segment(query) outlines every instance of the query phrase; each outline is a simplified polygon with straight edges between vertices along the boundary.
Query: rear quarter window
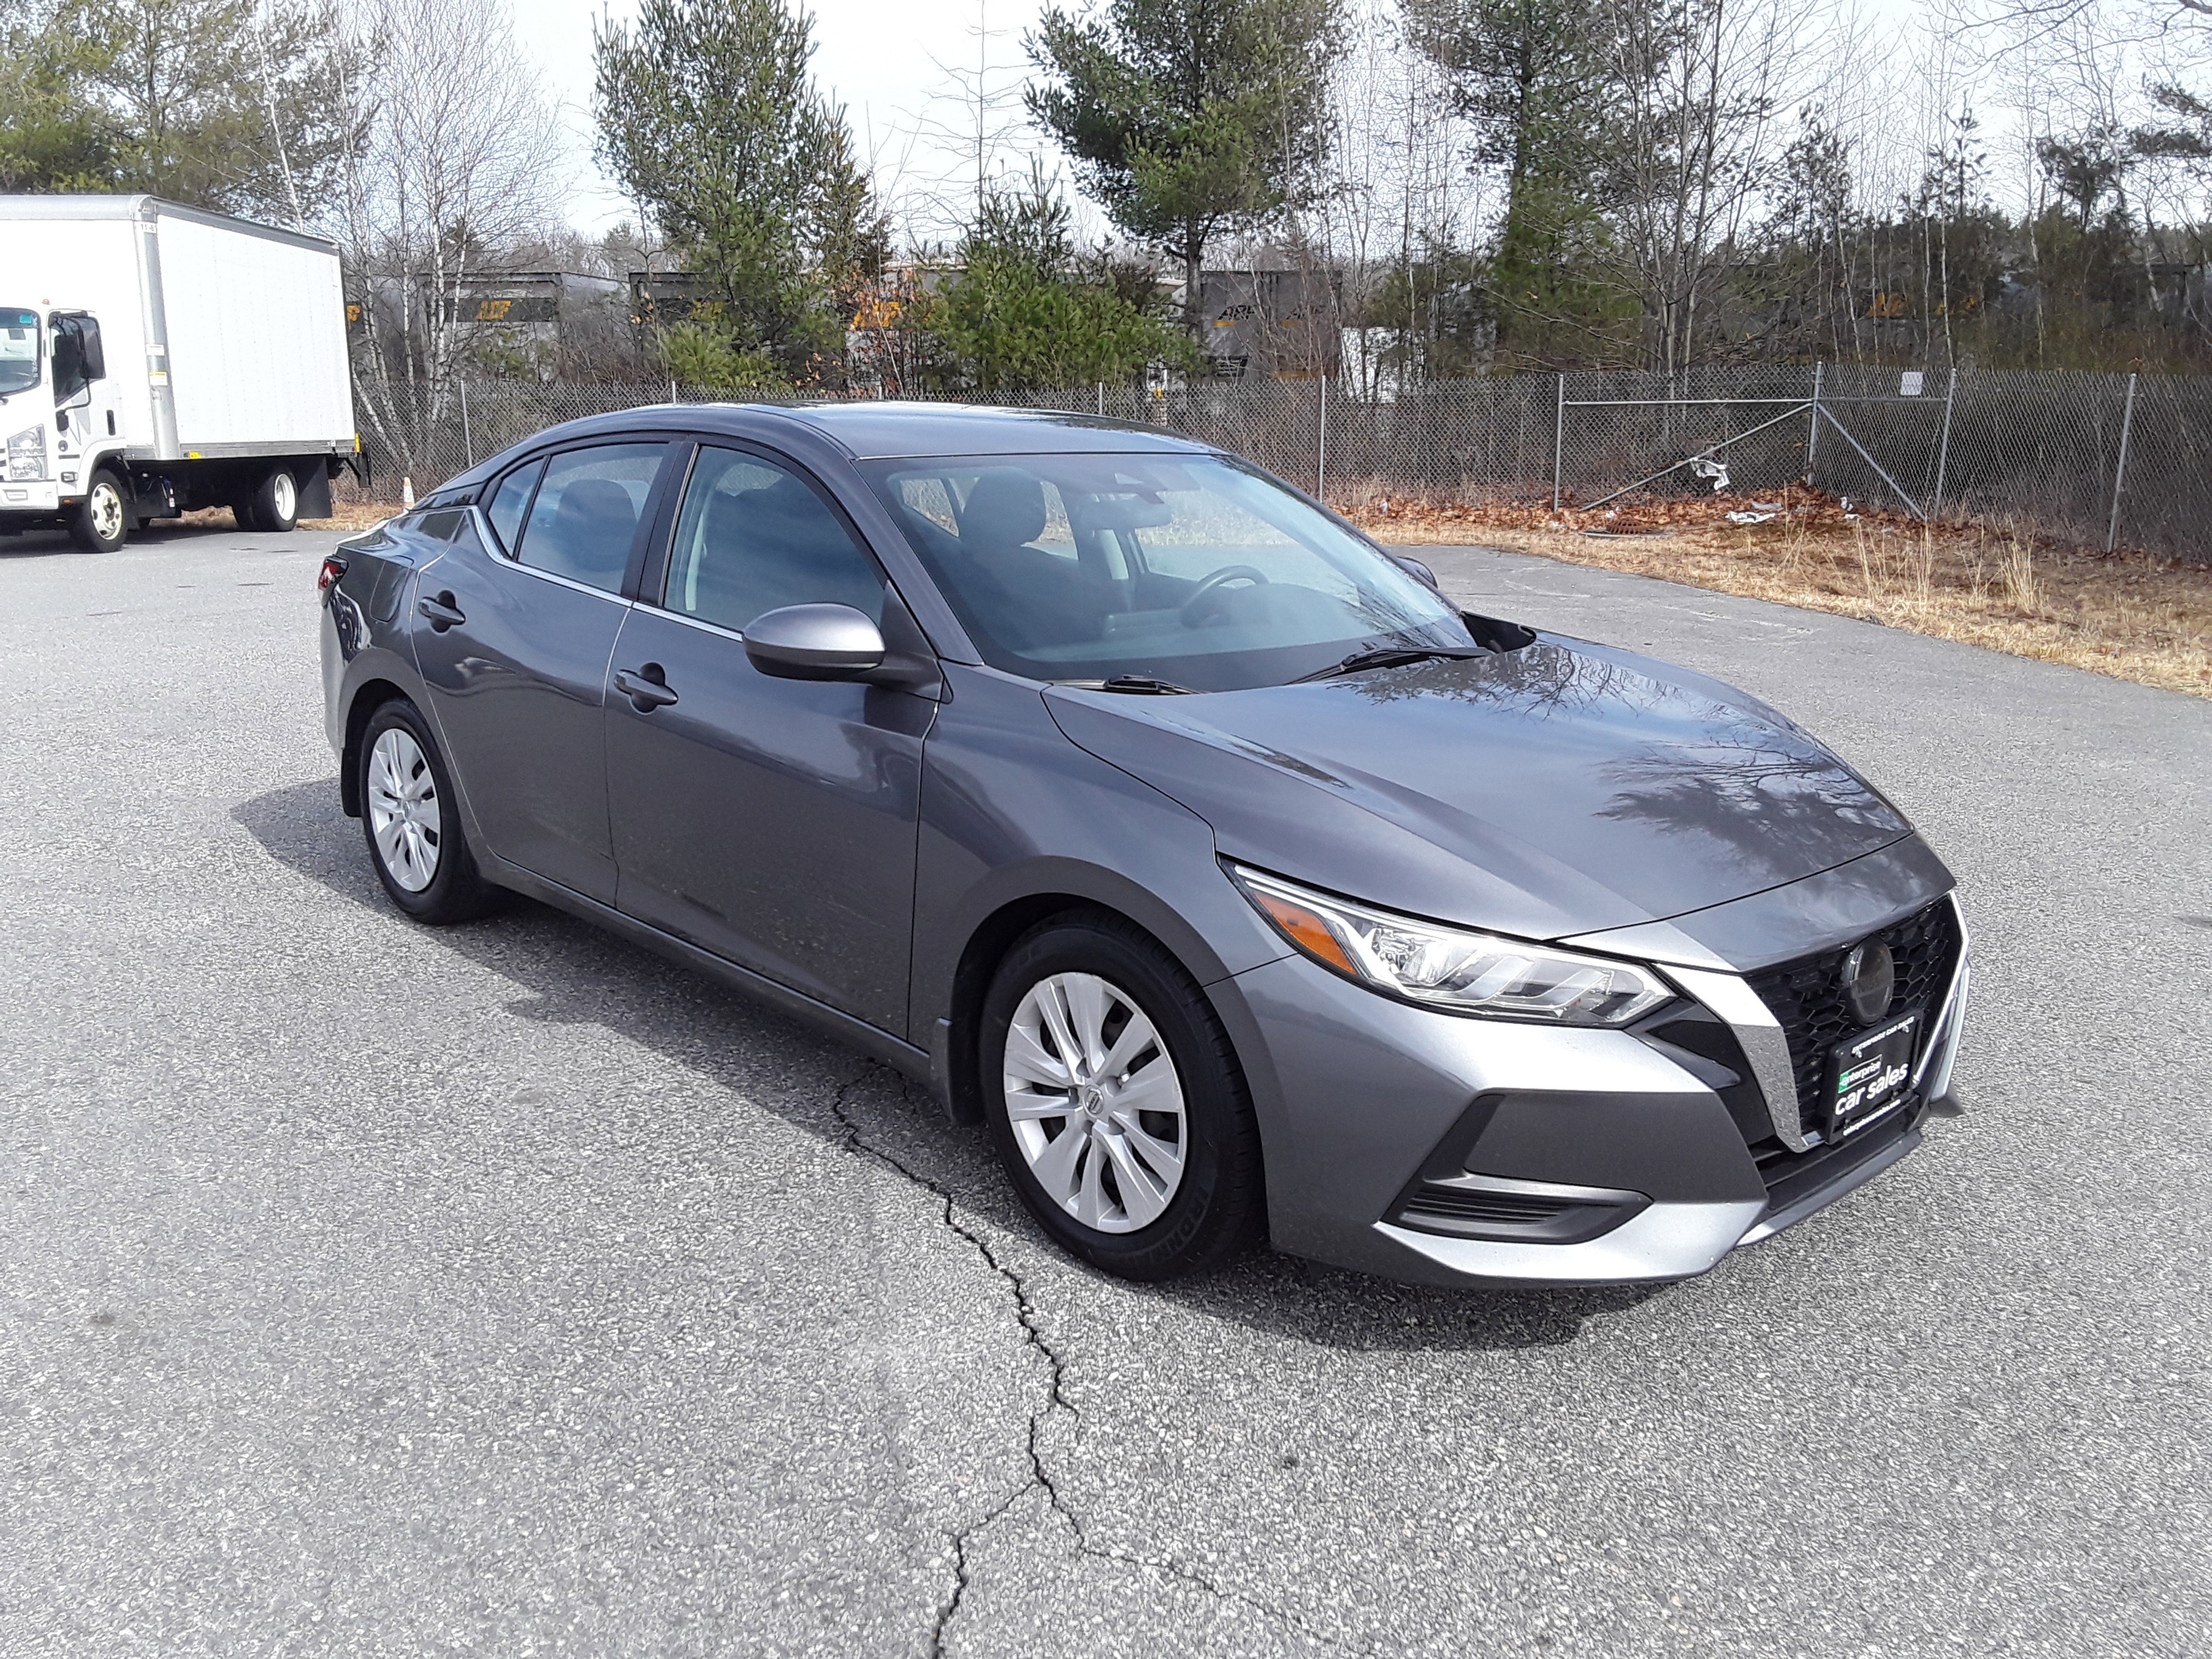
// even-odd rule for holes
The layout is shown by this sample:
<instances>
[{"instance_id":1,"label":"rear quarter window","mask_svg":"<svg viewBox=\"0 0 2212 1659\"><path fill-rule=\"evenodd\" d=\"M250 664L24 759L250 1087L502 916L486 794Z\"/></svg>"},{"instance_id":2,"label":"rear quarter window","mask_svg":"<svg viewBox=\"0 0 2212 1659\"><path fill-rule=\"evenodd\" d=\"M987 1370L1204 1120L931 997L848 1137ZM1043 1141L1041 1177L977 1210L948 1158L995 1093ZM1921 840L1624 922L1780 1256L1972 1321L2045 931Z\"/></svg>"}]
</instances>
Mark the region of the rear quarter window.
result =
<instances>
[{"instance_id":1,"label":"rear quarter window","mask_svg":"<svg viewBox=\"0 0 2212 1659\"><path fill-rule=\"evenodd\" d=\"M494 492L486 514L502 550L511 553L517 546L524 514L544 469L544 460L536 460L516 468L503 476Z\"/></svg>"}]
</instances>

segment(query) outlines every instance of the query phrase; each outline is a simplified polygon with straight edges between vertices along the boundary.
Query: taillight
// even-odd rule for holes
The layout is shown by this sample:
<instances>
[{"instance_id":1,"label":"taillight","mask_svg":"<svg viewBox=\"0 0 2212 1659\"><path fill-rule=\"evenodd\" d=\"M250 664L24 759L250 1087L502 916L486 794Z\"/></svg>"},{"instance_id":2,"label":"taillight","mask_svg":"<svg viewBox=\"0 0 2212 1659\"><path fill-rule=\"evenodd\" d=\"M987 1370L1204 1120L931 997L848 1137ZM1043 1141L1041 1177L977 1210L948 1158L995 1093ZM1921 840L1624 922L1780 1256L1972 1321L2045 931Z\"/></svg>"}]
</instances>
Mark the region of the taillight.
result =
<instances>
[{"instance_id":1,"label":"taillight","mask_svg":"<svg viewBox=\"0 0 2212 1659\"><path fill-rule=\"evenodd\" d=\"M348 560L342 556L331 555L326 556L322 562L318 580L318 596L325 596L348 568Z\"/></svg>"}]
</instances>

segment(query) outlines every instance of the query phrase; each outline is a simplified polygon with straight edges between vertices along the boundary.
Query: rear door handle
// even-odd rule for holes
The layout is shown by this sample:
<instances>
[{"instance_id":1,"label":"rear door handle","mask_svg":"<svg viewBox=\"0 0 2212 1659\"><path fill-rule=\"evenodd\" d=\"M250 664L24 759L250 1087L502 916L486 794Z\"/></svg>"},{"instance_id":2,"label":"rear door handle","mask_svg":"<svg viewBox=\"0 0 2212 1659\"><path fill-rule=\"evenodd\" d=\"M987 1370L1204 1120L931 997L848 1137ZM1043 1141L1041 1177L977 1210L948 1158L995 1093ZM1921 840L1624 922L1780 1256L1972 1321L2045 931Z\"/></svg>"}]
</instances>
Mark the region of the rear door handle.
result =
<instances>
[{"instance_id":1,"label":"rear door handle","mask_svg":"<svg viewBox=\"0 0 2212 1659\"><path fill-rule=\"evenodd\" d=\"M617 669L614 677L617 690L629 697L635 708L641 714L650 713L655 708L677 703L679 696L665 684L665 672L658 664L647 663L637 671Z\"/></svg>"},{"instance_id":2,"label":"rear door handle","mask_svg":"<svg viewBox=\"0 0 2212 1659\"><path fill-rule=\"evenodd\" d=\"M434 630L441 633L465 621L465 614L456 605L452 592L442 592L433 597L423 597L418 600L418 612L429 621Z\"/></svg>"}]
</instances>

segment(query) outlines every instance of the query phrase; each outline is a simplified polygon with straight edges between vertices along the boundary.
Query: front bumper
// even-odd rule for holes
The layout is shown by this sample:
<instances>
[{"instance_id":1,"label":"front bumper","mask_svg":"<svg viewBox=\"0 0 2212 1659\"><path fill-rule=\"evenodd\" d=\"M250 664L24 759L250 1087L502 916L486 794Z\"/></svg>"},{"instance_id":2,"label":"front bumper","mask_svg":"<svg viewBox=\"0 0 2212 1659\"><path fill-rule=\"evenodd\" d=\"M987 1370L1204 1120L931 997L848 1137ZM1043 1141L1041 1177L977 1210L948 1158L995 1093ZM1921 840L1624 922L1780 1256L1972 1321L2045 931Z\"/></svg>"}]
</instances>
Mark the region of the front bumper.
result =
<instances>
[{"instance_id":1,"label":"front bumper","mask_svg":"<svg viewBox=\"0 0 2212 1659\"><path fill-rule=\"evenodd\" d=\"M63 504L58 482L52 478L42 480L0 482L0 514L52 514L59 511Z\"/></svg>"},{"instance_id":2,"label":"front bumper","mask_svg":"<svg viewBox=\"0 0 2212 1659\"><path fill-rule=\"evenodd\" d=\"M1301 957L1282 957L1214 988L1246 1065L1266 1143L1271 1230L1278 1248L1339 1266L1435 1285L1579 1285L1672 1280L1706 1272L1733 1248L1772 1236L1866 1183L1918 1146L1927 1103L1946 1092L1963 1013L1967 966L1962 939L1957 969L1932 1024L1907 1103L1839 1146L1785 1146L1767 1137L1751 1065L1735 1076L1677 1049L1663 1052L1627 1031L1573 1030L1457 1017L1404 1005L1353 985Z\"/></svg>"}]
</instances>

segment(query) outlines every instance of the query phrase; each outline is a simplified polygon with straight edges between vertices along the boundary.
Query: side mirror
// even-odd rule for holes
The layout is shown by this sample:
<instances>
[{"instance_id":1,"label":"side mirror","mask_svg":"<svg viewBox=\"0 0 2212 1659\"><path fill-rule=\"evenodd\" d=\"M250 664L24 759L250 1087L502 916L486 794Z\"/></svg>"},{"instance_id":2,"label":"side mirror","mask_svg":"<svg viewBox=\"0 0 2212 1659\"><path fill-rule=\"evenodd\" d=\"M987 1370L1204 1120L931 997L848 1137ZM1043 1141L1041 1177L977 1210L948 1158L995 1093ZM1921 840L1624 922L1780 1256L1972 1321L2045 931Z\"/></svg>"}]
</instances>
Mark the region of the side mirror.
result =
<instances>
[{"instance_id":1,"label":"side mirror","mask_svg":"<svg viewBox=\"0 0 2212 1659\"><path fill-rule=\"evenodd\" d=\"M87 381L95 381L106 378L104 348L99 323L95 318L84 317L77 319L82 370Z\"/></svg>"},{"instance_id":2,"label":"side mirror","mask_svg":"<svg viewBox=\"0 0 2212 1659\"><path fill-rule=\"evenodd\" d=\"M1388 556L1402 569L1419 580L1434 591L1441 592L1439 581L1433 570L1422 561L1406 555L1392 554Z\"/></svg>"},{"instance_id":3,"label":"side mirror","mask_svg":"<svg viewBox=\"0 0 2212 1659\"><path fill-rule=\"evenodd\" d=\"M757 617L742 632L748 660L763 673L782 678L819 681L855 680L868 676L882 666L888 649L879 628L862 612L850 606L831 604L809 604L780 608Z\"/></svg>"}]
</instances>

